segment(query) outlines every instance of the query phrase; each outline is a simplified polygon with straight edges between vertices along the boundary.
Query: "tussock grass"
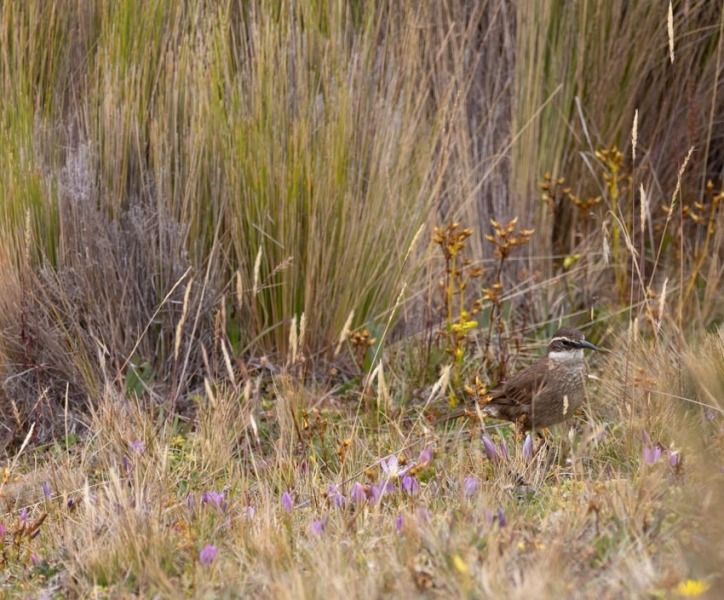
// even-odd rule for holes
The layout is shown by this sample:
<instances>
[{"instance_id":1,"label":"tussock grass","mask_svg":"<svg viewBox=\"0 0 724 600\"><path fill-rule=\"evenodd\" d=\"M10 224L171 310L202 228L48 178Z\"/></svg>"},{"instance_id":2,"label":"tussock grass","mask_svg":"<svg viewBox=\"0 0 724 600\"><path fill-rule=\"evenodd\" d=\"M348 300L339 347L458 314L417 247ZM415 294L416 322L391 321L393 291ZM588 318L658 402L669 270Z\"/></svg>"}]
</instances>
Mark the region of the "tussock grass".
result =
<instances>
[{"instance_id":1,"label":"tussock grass","mask_svg":"<svg viewBox=\"0 0 724 600\"><path fill-rule=\"evenodd\" d=\"M724 339L722 332L722 60L724 12L715 3L557 2L321 2L81 0L73 4L30 0L0 6L0 406L4 462L0 487L0 584L8 594L53 597L218 597L634 597L715 594L722 587L722 444ZM610 353L592 357L588 407L540 446L493 422L432 423L467 387L474 392L536 359L559 324L577 325ZM464 242L445 263L432 240L434 230L464 232Z\"/></svg>"},{"instance_id":2,"label":"tussock grass","mask_svg":"<svg viewBox=\"0 0 724 600\"><path fill-rule=\"evenodd\" d=\"M702 435L714 442L721 434L700 408L638 393L625 405L612 377L606 375L595 389L591 418L527 460L523 456L523 444L504 432L489 432L500 456L490 461L474 433L460 427L428 433L420 423L411 431L402 416L388 422L389 427L357 428L350 419L324 416L325 431L290 422L289 411L304 405L304 390L288 382L279 389L279 402L259 419L262 442L258 447L247 417L241 417L235 393L220 390L200 396L196 427L192 431L180 424L160 426L146 409L106 392L89 426L96 433L76 452L57 449L49 471L34 473L35 500L21 499L34 519L42 510L49 513L40 536L23 544L21 552L33 552L41 570L61 573L42 585L80 595L118 595L133 590L165 596L248 593L273 596L360 595L471 594L523 594L597 596L602 593L636 595L668 590L687 577L705 577L715 562L706 547L720 551L714 531L699 528L718 511L717 461L702 443ZM420 487L411 497L401 491L401 482L377 504L353 504L353 484L380 485L386 476L376 463L411 439L421 441L404 452L411 467L425 444L436 449L429 465L414 472ZM644 462L642 431L648 431L650 442L678 452L682 463L672 468L666 455L653 464ZM200 565L197 554L207 543L218 547L218 558L209 566ZM358 431L346 451L344 466L335 459L335 451L352 430ZM724 347L719 336L707 339L713 360L723 358ZM38 491L41 478L48 478L55 497L46 502ZM334 483L347 499L345 507L336 506L327 486ZM202 500L203 492L225 493L222 504ZM294 509L285 513L280 496L289 491ZM478 486L466 493L466 478L474 478ZM4 487L5 497L12 496L18 482ZM20 566L12 560L5 573L15 573ZM661 390L669 383L664 377L653 384ZM144 442L140 452L128 444L137 440ZM502 458L500 443L506 443L508 458ZM78 508L66 507L71 497ZM365 468L377 477L369 480Z\"/></svg>"}]
</instances>

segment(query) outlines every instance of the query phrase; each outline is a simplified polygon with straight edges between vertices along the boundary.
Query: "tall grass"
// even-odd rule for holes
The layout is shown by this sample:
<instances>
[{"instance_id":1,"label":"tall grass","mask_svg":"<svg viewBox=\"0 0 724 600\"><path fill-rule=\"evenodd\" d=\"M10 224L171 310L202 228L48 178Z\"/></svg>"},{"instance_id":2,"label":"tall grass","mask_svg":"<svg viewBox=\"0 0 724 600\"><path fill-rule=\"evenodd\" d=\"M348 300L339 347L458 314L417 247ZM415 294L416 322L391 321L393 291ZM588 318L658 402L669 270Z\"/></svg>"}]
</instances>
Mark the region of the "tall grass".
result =
<instances>
[{"instance_id":1,"label":"tall grass","mask_svg":"<svg viewBox=\"0 0 724 600\"><path fill-rule=\"evenodd\" d=\"M673 5L673 36L668 35L666 3L591 0L574 3L451 0L423 2L80 0L72 2L29 0L0 6L0 321L2 445L8 455L0 486L4 502L0 582L11 589L74 596L230 596L409 595L631 596L696 591L717 583L718 519L721 418L723 193L722 84L724 10L714 2L694 1ZM441 430L427 419L450 395L449 383L475 392L534 356L526 349L552 332L564 317L613 353L595 358L589 416L536 453L504 428L488 429L487 453L479 443L478 424ZM430 242L434 229L465 232L465 253L445 265ZM454 376L435 334L446 321L459 325ZM415 483L390 472L391 455L406 459ZM447 315L440 315L439 280L447 275L457 286L447 285ZM396 487L379 498L385 478Z\"/></svg>"},{"instance_id":2,"label":"tall grass","mask_svg":"<svg viewBox=\"0 0 724 600\"><path fill-rule=\"evenodd\" d=\"M286 324L291 316L305 314L310 328L310 351L318 350L337 337L349 313L355 310L355 326L384 318L382 312L400 291L402 262L416 231L425 221L438 192L444 165L439 149L447 145L446 119L454 101L453 89L441 89L443 96L434 104L425 90L436 62L427 63L429 37L420 14L392 4L384 11L368 5L356 23L352 9L329 5L293 7L283 4L277 17L270 19L262 10L250 9L243 25L249 33L239 32L241 24L233 23L229 47L216 49L212 85L229 93L219 97L210 120L214 138L229 144L220 158L227 185L223 197L234 255L246 291L254 289L254 265L258 251L262 256L258 276L263 286L257 298L245 297L244 315L253 303L260 305L259 329L272 329L276 348L284 348L288 335Z\"/></svg>"},{"instance_id":3,"label":"tall grass","mask_svg":"<svg viewBox=\"0 0 724 600\"><path fill-rule=\"evenodd\" d=\"M513 147L514 170L511 182L520 200L519 213L534 214L539 233L536 252L574 254L585 248L584 257L599 263L604 241L595 234L605 231L610 246L622 227L636 233L640 184L646 191L649 218L641 260L649 263L648 277L661 238L662 206L668 206L682 164L690 148L697 148L683 176L683 202L702 201L708 178L720 185L722 165L719 153L721 128L714 125L724 103L720 71L722 56L722 9L713 2L690 2L674 11L675 61L670 62L666 3L659 4L592 1L569 6L555 3L530 3L518 10L516 111L514 130L520 141ZM594 211L594 223L587 235L582 235L582 216L572 203L561 202L553 216L537 199L536 183L546 171L565 180L579 197L603 196L602 212ZM623 151L623 171L634 178L617 191L624 194L618 202L609 194L601 174L607 170L594 151L616 145ZM639 159L631 164L631 128L638 109ZM669 275L679 263L673 251L662 256L667 265L660 272ZM704 321L715 318L707 301ZM592 281L594 289L606 285L597 276ZM706 282L719 288L720 274ZM594 264L587 269L589 277L598 272ZM625 250L612 259L626 261ZM616 270L629 269L624 265L613 265ZM550 277L552 263L545 272Z\"/></svg>"}]
</instances>

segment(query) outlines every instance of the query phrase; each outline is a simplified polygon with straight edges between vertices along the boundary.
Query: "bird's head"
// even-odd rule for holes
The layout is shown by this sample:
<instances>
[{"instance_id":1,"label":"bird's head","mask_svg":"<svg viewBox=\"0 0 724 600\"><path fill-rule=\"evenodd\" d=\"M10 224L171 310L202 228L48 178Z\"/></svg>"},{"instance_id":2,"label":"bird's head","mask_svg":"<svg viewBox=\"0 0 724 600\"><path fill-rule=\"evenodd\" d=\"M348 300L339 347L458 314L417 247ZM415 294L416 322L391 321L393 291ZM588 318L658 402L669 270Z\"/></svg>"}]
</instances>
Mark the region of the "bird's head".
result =
<instances>
[{"instance_id":1,"label":"bird's head","mask_svg":"<svg viewBox=\"0 0 724 600\"><path fill-rule=\"evenodd\" d=\"M579 330L571 328L562 328L555 333L548 346L548 358L555 361L578 360L583 360L584 349L589 349L599 351L601 350L591 343L585 340L585 336Z\"/></svg>"}]
</instances>

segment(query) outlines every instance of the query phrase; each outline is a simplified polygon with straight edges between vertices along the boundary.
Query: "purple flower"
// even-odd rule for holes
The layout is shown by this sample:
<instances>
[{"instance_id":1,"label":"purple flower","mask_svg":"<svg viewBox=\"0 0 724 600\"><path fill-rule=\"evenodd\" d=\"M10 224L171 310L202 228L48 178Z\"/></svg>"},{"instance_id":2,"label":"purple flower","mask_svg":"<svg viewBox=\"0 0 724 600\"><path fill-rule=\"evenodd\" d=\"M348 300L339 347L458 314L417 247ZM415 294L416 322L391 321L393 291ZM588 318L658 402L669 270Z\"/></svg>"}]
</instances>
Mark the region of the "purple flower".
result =
<instances>
[{"instance_id":1,"label":"purple flower","mask_svg":"<svg viewBox=\"0 0 724 600\"><path fill-rule=\"evenodd\" d=\"M650 464L655 464L661 459L662 455L662 449L657 445L655 446L646 446L643 452L643 456L645 463Z\"/></svg>"},{"instance_id":2,"label":"purple flower","mask_svg":"<svg viewBox=\"0 0 724 600\"><path fill-rule=\"evenodd\" d=\"M463 487L464 491L465 498L470 498L477 492L478 486L478 480L474 477L470 476L465 478Z\"/></svg>"},{"instance_id":3,"label":"purple flower","mask_svg":"<svg viewBox=\"0 0 724 600\"><path fill-rule=\"evenodd\" d=\"M246 521L249 521L253 519L255 514L255 509L253 506L249 505L242 510L242 519Z\"/></svg>"},{"instance_id":4,"label":"purple flower","mask_svg":"<svg viewBox=\"0 0 724 600\"><path fill-rule=\"evenodd\" d=\"M400 533L402 532L404 522L403 517L400 513L395 520L395 527L397 532Z\"/></svg>"},{"instance_id":5,"label":"purple flower","mask_svg":"<svg viewBox=\"0 0 724 600\"><path fill-rule=\"evenodd\" d=\"M355 482L350 493L350 501L354 504L359 505L364 504L367 500L367 495L363 486L359 482Z\"/></svg>"},{"instance_id":6,"label":"purple flower","mask_svg":"<svg viewBox=\"0 0 724 600\"><path fill-rule=\"evenodd\" d=\"M29 558L30 562L34 568L36 566L41 562L40 560L35 554L31 554Z\"/></svg>"},{"instance_id":7,"label":"purple flower","mask_svg":"<svg viewBox=\"0 0 724 600\"><path fill-rule=\"evenodd\" d=\"M490 437L486 434L482 434L482 441L486 455L487 455L488 459L495 463L500 459L498 452L494 443Z\"/></svg>"},{"instance_id":8,"label":"purple flower","mask_svg":"<svg viewBox=\"0 0 724 600\"><path fill-rule=\"evenodd\" d=\"M226 512L228 505L225 496L224 492L219 493L212 491L210 492L205 492L202 494L201 501L202 505L210 505L216 509L222 512Z\"/></svg>"},{"instance_id":9,"label":"purple flower","mask_svg":"<svg viewBox=\"0 0 724 600\"><path fill-rule=\"evenodd\" d=\"M320 520L313 520L310 524L310 533L315 536L321 536L324 532L326 528L326 524Z\"/></svg>"},{"instance_id":10,"label":"purple flower","mask_svg":"<svg viewBox=\"0 0 724 600\"><path fill-rule=\"evenodd\" d=\"M371 486L369 493L370 497L370 502L373 504L377 504L385 494L394 493L395 489L395 485L391 482L383 482L383 483Z\"/></svg>"},{"instance_id":11,"label":"purple flower","mask_svg":"<svg viewBox=\"0 0 724 600\"><path fill-rule=\"evenodd\" d=\"M126 455L122 455L122 463L126 474L130 474L133 468L130 461Z\"/></svg>"},{"instance_id":12,"label":"purple flower","mask_svg":"<svg viewBox=\"0 0 724 600\"><path fill-rule=\"evenodd\" d=\"M5 525L0 523L0 541L2 541L5 537L6 532L6 528Z\"/></svg>"},{"instance_id":13,"label":"purple flower","mask_svg":"<svg viewBox=\"0 0 724 600\"><path fill-rule=\"evenodd\" d=\"M139 440L135 440L129 443L128 445L131 452L140 455L144 454L145 450L145 444Z\"/></svg>"},{"instance_id":14,"label":"purple flower","mask_svg":"<svg viewBox=\"0 0 724 600\"><path fill-rule=\"evenodd\" d=\"M287 490L281 495L281 502L282 510L286 513L291 513L293 509L294 503L293 499L291 495Z\"/></svg>"},{"instance_id":15,"label":"purple flower","mask_svg":"<svg viewBox=\"0 0 724 600\"><path fill-rule=\"evenodd\" d=\"M429 466L432 460L432 450L428 445L420 453L417 462L418 467L425 468Z\"/></svg>"},{"instance_id":16,"label":"purple flower","mask_svg":"<svg viewBox=\"0 0 724 600\"><path fill-rule=\"evenodd\" d=\"M405 475L402 480L401 485L403 491L408 495L412 496L418 493L419 489L419 484L415 477L409 475Z\"/></svg>"},{"instance_id":17,"label":"purple flower","mask_svg":"<svg viewBox=\"0 0 724 600\"><path fill-rule=\"evenodd\" d=\"M681 459L680 454L676 451L671 450L667 451L669 464L672 468L676 468L680 463Z\"/></svg>"},{"instance_id":18,"label":"purple flower","mask_svg":"<svg viewBox=\"0 0 724 600\"><path fill-rule=\"evenodd\" d=\"M51 488L48 482L47 481L43 481L41 485L45 500L49 502L52 498L52 493Z\"/></svg>"},{"instance_id":19,"label":"purple flower","mask_svg":"<svg viewBox=\"0 0 724 600\"><path fill-rule=\"evenodd\" d=\"M410 468L401 468L399 464L399 458L395 455L391 455L387 460L383 459L380 463L382 470L388 479L392 479L403 476Z\"/></svg>"},{"instance_id":20,"label":"purple flower","mask_svg":"<svg viewBox=\"0 0 724 600\"><path fill-rule=\"evenodd\" d=\"M334 484L329 484L327 491L327 497L330 503L336 508L344 508L346 505L346 498L339 491L338 487Z\"/></svg>"},{"instance_id":21,"label":"purple flower","mask_svg":"<svg viewBox=\"0 0 724 600\"><path fill-rule=\"evenodd\" d=\"M507 524L507 520L502 509L503 508L498 508L497 514L497 518L500 529L501 528L505 527Z\"/></svg>"},{"instance_id":22,"label":"purple flower","mask_svg":"<svg viewBox=\"0 0 724 600\"><path fill-rule=\"evenodd\" d=\"M27 508L23 508L20 515L20 519L25 525L28 521L28 510Z\"/></svg>"},{"instance_id":23,"label":"purple flower","mask_svg":"<svg viewBox=\"0 0 724 600\"><path fill-rule=\"evenodd\" d=\"M594 434L592 440L596 442L600 442L606 439L607 435L607 423L604 423L602 427L594 429Z\"/></svg>"},{"instance_id":24,"label":"purple flower","mask_svg":"<svg viewBox=\"0 0 724 600\"><path fill-rule=\"evenodd\" d=\"M505 459L507 460L509 457L507 447L505 440L502 437L501 440L499 444L500 452L501 456Z\"/></svg>"},{"instance_id":25,"label":"purple flower","mask_svg":"<svg viewBox=\"0 0 724 600\"><path fill-rule=\"evenodd\" d=\"M217 556L218 552L216 547L212 545L207 545L200 551L199 558L201 564L205 565L209 565L213 563Z\"/></svg>"},{"instance_id":26,"label":"purple flower","mask_svg":"<svg viewBox=\"0 0 724 600\"><path fill-rule=\"evenodd\" d=\"M525 461L530 461L533 456L533 441L530 432L526 437L524 442L522 451L523 457Z\"/></svg>"}]
</instances>

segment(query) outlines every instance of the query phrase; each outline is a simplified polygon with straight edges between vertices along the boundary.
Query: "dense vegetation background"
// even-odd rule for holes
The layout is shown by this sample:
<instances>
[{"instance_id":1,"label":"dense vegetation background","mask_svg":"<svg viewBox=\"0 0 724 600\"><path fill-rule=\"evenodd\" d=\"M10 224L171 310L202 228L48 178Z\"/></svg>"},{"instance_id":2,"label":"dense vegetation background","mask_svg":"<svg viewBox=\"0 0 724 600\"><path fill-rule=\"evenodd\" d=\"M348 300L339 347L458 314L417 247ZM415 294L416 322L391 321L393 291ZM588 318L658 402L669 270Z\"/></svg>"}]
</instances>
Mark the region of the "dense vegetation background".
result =
<instances>
[{"instance_id":1,"label":"dense vegetation background","mask_svg":"<svg viewBox=\"0 0 724 600\"><path fill-rule=\"evenodd\" d=\"M0 441L5 452L2 581L9 592L51 596L195 595L332 596L470 595L603 596L716 593L724 549L721 545L724 270L724 8L719 2L439 0L418 2L204 0L30 0L0 2ZM534 453L508 428L488 428L480 445L480 423L437 426L430 420L532 361L560 323L577 326L611 353L592 360L591 404L585 417L554 433L548 447Z\"/></svg>"}]
</instances>

